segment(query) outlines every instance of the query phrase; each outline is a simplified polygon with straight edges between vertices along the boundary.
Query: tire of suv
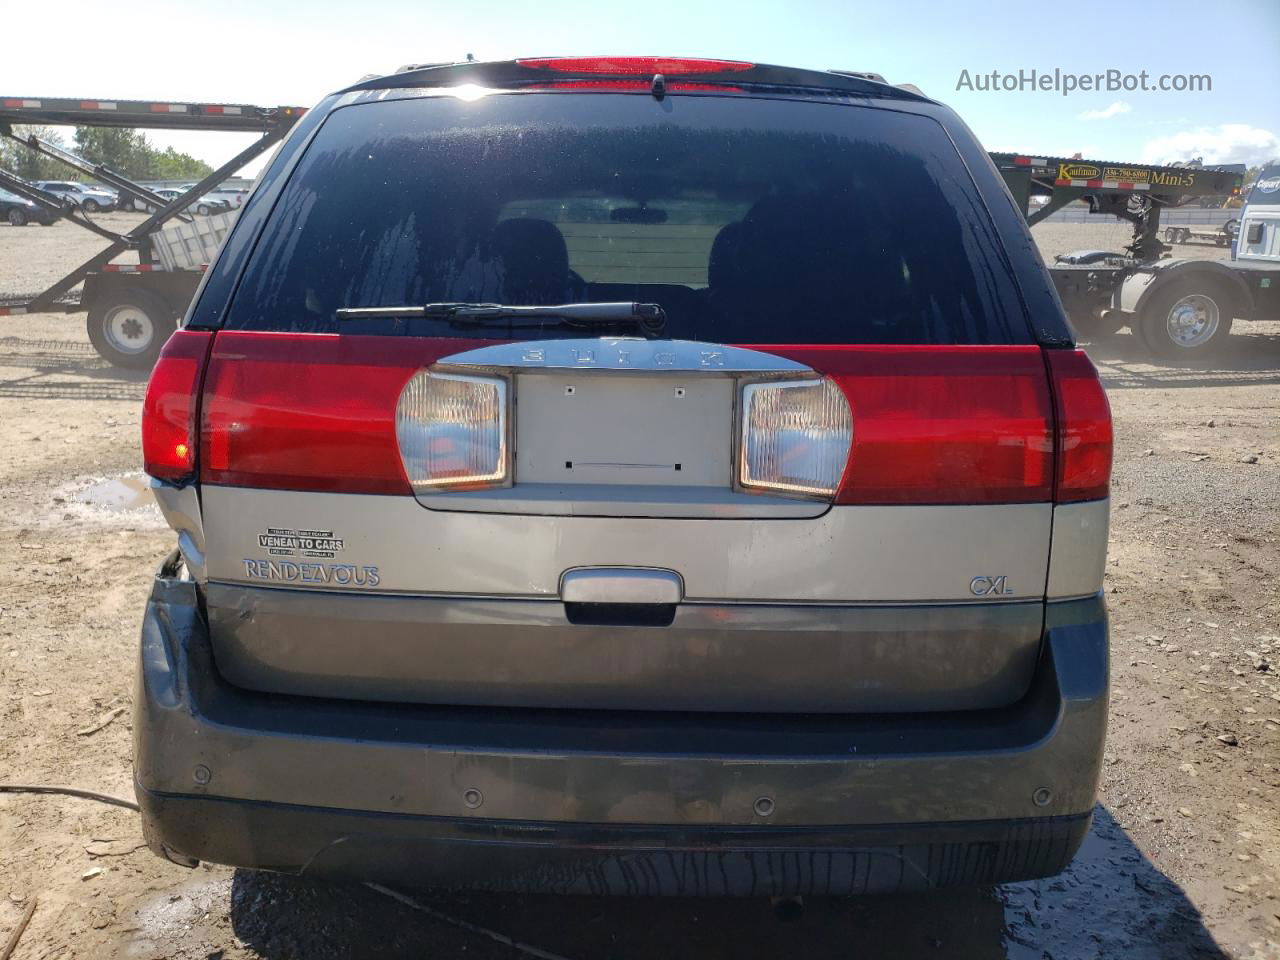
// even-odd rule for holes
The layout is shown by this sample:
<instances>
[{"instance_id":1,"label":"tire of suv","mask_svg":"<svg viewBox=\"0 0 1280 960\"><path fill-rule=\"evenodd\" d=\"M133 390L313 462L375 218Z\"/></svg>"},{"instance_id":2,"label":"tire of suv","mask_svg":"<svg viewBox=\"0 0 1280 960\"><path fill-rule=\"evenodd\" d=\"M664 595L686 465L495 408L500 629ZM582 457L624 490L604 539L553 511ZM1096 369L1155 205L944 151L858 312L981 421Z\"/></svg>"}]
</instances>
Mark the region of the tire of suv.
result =
<instances>
[{"instance_id":1,"label":"tire of suv","mask_svg":"<svg viewBox=\"0 0 1280 960\"><path fill-rule=\"evenodd\" d=\"M86 199L83 203L83 210L88 213L95 213L99 211L100 207L96 201L92 199Z\"/></svg>"},{"instance_id":2,"label":"tire of suv","mask_svg":"<svg viewBox=\"0 0 1280 960\"><path fill-rule=\"evenodd\" d=\"M96 303L88 312L87 329L89 339L99 354L114 366L131 369L150 369L154 364L164 343L176 328L176 312L161 298L145 290L119 292Z\"/></svg>"},{"instance_id":3,"label":"tire of suv","mask_svg":"<svg viewBox=\"0 0 1280 960\"><path fill-rule=\"evenodd\" d=\"M26 225L28 222L27 214L22 210L16 207L9 210L7 217L8 223L13 226L18 227Z\"/></svg>"},{"instance_id":4,"label":"tire of suv","mask_svg":"<svg viewBox=\"0 0 1280 960\"><path fill-rule=\"evenodd\" d=\"M1142 310L1137 326L1141 338L1153 354L1164 359L1197 359L1210 356L1219 350L1230 333L1235 302L1231 293L1222 282L1212 278L1190 277L1170 283L1165 289L1156 292Z\"/></svg>"},{"instance_id":5,"label":"tire of suv","mask_svg":"<svg viewBox=\"0 0 1280 960\"><path fill-rule=\"evenodd\" d=\"M208 216L210 213L210 207L206 204L199 204L196 208L197 214L204 216Z\"/></svg>"}]
</instances>

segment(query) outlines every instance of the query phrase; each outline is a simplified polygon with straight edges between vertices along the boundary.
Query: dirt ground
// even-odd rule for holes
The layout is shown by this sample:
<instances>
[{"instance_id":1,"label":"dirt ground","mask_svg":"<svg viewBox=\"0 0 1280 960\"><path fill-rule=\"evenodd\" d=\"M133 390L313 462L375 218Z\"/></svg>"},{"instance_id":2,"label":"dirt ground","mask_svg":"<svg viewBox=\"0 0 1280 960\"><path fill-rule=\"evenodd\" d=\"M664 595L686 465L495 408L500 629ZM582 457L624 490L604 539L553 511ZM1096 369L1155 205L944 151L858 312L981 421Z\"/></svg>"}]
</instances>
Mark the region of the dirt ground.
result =
<instances>
[{"instance_id":1,"label":"dirt ground","mask_svg":"<svg viewBox=\"0 0 1280 960\"><path fill-rule=\"evenodd\" d=\"M946 891L926 896L814 901L790 921L757 900L656 900L442 895L410 890L408 903L367 887L327 885L215 867L186 870L159 860L142 847L135 813L68 797L0 794L0 946L33 899L38 903L13 960L110 957L203 960L370 957L552 957L572 958L815 957L1111 958L1280 957L1280 420L1280 324L1240 325L1225 354L1210 365L1182 370L1150 363L1127 334L1091 350L1110 391L1117 432L1108 592L1113 630L1113 707L1103 786L1091 835L1073 866L1058 878L997 888ZM151 574L174 541L154 508L127 484L101 483L137 474L141 377L105 366L89 347L80 316L40 316L0 321L0 501L0 782L68 784L131 795L129 707L138 628ZM36 289L99 248L59 227L0 228L0 291ZM1046 253L1123 244L1123 231L1051 224L1036 232ZM41 245L40 269L29 269L31 244Z\"/></svg>"}]
</instances>

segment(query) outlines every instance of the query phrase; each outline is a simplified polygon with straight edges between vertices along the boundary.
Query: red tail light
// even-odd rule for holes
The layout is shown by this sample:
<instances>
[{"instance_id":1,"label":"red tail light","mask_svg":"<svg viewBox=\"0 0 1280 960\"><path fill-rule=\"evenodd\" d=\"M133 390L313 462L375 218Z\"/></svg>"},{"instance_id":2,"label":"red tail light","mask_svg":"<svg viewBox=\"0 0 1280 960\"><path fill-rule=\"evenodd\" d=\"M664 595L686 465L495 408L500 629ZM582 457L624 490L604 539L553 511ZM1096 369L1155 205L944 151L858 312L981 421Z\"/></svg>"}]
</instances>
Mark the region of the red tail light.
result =
<instances>
[{"instance_id":1,"label":"red tail light","mask_svg":"<svg viewBox=\"0 0 1280 960\"><path fill-rule=\"evenodd\" d=\"M549 90L567 90L605 92L649 92L653 89L650 80L607 79L575 79L543 82L529 85L524 89ZM741 92L743 88L729 84L678 80L667 82L665 89L666 93Z\"/></svg>"},{"instance_id":2,"label":"red tail light","mask_svg":"<svg viewBox=\"0 0 1280 960\"><path fill-rule=\"evenodd\" d=\"M1109 403L1095 367L1083 350L1046 350L1055 399L1059 449L1055 500L1060 503L1099 499L1108 496L1113 448L1113 433Z\"/></svg>"},{"instance_id":3,"label":"red tail light","mask_svg":"<svg viewBox=\"0 0 1280 960\"><path fill-rule=\"evenodd\" d=\"M198 394L201 374L213 335L203 331L179 330L172 335L163 347L147 385L142 418L142 446L145 472L156 479L178 481L192 477L195 467L195 438Z\"/></svg>"},{"instance_id":4,"label":"red tail light","mask_svg":"<svg viewBox=\"0 0 1280 960\"><path fill-rule=\"evenodd\" d=\"M371 336L220 332L211 353L202 404L200 479L208 483L280 489L409 495L412 491L403 469L396 433L396 411L402 388L417 370L452 352L484 345L485 341Z\"/></svg>"},{"instance_id":5,"label":"red tail light","mask_svg":"<svg viewBox=\"0 0 1280 960\"><path fill-rule=\"evenodd\" d=\"M566 73L575 73L621 75L679 75L736 72L752 69L756 64L750 62L693 58L647 57L598 57L585 57L524 58L515 61L525 68L553 70Z\"/></svg>"},{"instance_id":6,"label":"red tail light","mask_svg":"<svg viewBox=\"0 0 1280 960\"><path fill-rule=\"evenodd\" d=\"M848 398L852 413L852 450L835 502L842 504L938 504L1048 502L1053 496L1052 406L1041 351L1035 346L959 347L944 346L788 347L754 347L805 363L836 380Z\"/></svg>"}]
</instances>

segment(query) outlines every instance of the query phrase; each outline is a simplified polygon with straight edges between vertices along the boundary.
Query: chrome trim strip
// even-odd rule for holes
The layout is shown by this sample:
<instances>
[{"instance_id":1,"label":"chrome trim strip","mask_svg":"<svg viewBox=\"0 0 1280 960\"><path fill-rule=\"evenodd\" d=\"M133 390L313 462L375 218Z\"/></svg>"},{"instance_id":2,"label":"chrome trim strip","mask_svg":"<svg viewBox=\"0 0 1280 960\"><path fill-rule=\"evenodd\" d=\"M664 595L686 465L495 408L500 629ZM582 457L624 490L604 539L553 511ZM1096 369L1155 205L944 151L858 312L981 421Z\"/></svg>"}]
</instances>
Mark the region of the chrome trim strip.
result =
<instances>
[{"instance_id":1,"label":"chrome trim strip","mask_svg":"<svg viewBox=\"0 0 1280 960\"><path fill-rule=\"evenodd\" d=\"M649 340L641 338L584 338L576 339L527 341L482 347L442 358L435 365L440 368L465 367L505 368L526 371L572 369L582 371L695 372L730 375L745 373L803 374L814 372L806 365L775 355L745 348L682 340Z\"/></svg>"}]
</instances>

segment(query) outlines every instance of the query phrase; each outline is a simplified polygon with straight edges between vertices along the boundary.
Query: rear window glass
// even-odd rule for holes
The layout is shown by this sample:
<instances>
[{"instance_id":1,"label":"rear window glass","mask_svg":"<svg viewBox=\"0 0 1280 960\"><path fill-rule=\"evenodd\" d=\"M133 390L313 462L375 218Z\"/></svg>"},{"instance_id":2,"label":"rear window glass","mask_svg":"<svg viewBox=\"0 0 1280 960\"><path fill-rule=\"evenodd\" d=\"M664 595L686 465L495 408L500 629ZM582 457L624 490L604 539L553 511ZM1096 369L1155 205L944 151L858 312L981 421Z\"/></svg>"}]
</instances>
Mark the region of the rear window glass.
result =
<instances>
[{"instance_id":1,"label":"rear window glass","mask_svg":"<svg viewBox=\"0 0 1280 960\"><path fill-rule=\"evenodd\" d=\"M1020 343L1031 341L998 239L966 170L941 125L929 118L871 107L740 97L653 97L594 93L497 94L469 103L449 96L396 100L339 108L325 121L273 209L235 298L227 326L236 329L502 337L502 326L458 330L436 320L335 320L338 308L477 302L519 305L623 301L656 302L665 308L671 337L727 343ZM565 336L564 328L519 329L520 339Z\"/></svg>"}]
</instances>

